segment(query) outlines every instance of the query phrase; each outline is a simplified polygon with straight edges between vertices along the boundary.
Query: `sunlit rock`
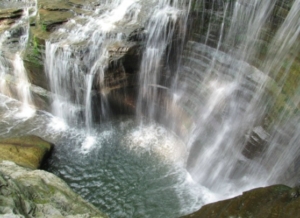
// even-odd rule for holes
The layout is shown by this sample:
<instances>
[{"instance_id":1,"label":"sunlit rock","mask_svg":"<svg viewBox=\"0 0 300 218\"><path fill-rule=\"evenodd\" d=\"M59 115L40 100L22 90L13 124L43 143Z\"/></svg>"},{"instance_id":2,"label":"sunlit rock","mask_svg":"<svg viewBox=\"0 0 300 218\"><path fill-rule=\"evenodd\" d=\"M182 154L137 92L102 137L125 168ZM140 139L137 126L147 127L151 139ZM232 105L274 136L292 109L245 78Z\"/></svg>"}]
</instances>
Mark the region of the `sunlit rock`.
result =
<instances>
[{"instance_id":1,"label":"sunlit rock","mask_svg":"<svg viewBox=\"0 0 300 218\"><path fill-rule=\"evenodd\" d=\"M11 138L5 139L1 139L0 142L0 150L1 148L0 157L1 160L7 160L12 161L16 163L21 166L33 169L36 169L40 167L44 159L49 153L53 145L36 136L24 136L22 137Z\"/></svg>"}]
</instances>

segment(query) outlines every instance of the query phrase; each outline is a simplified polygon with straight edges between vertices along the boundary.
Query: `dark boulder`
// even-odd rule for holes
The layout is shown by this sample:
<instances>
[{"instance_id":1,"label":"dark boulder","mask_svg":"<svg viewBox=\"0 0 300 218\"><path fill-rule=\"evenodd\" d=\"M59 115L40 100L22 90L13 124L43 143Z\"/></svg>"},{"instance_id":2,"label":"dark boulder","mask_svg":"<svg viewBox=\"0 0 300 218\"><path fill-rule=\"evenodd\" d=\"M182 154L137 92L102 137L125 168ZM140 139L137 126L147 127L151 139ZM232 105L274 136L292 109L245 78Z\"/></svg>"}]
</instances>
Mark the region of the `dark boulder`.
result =
<instances>
[{"instance_id":1,"label":"dark boulder","mask_svg":"<svg viewBox=\"0 0 300 218\"><path fill-rule=\"evenodd\" d=\"M241 217L245 218L249 217L262 218L292 218L299 217L300 211L300 191L299 187L295 188L291 188L287 186L283 185L275 185L267 187L254 189L243 193L242 195L234 198L218 202L209 204L204 206L198 211L189 215L182 217L183 218L225 218L232 217L236 218Z\"/></svg>"}]
</instances>

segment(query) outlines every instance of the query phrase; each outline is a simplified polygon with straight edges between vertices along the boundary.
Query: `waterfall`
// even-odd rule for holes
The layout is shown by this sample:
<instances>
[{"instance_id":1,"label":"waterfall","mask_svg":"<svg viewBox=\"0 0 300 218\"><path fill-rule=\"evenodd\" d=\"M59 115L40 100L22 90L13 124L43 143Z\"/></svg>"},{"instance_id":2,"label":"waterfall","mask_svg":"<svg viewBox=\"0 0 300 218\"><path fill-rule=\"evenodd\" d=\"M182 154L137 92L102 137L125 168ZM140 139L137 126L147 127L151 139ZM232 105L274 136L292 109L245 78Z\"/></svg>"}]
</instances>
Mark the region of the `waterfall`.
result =
<instances>
[{"instance_id":1,"label":"waterfall","mask_svg":"<svg viewBox=\"0 0 300 218\"><path fill-rule=\"evenodd\" d=\"M270 168L270 172L267 179L268 182L278 181L280 182L289 180L288 183L292 185L299 182L298 179L293 178L285 172L291 171L291 165L297 168L299 157L299 150L298 146L299 138L299 125L297 124L299 120L299 115L293 105L299 105L299 81L294 81L294 85L296 86L295 90L290 91L291 96L292 105L285 105L282 109L282 111L274 123L274 127L272 130L271 134L270 146L263 158L262 161L265 165L269 165L274 164L274 166ZM264 72L271 74L279 78L279 87L282 91L286 89L286 84L290 81L288 77L292 74L293 70L292 66L299 54L300 47L297 38L299 39L300 31L300 23L299 19L300 13L300 0L295 0L292 5L290 10L284 21L282 23L272 40L267 56L266 60L263 65ZM278 151L283 143L284 141L285 147L282 153ZM276 93L276 97L280 97L280 93Z\"/></svg>"},{"instance_id":2,"label":"waterfall","mask_svg":"<svg viewBox=\"0 0 300 218\"><path fill-rule=\"evenodd\" d=\"M171 72L166 72L173 70L172 75L176 76L176 66L171 69L167 69L168 65L177 65L173 63L180 60L171 60L171 52L176 52L180 53L182 49L180 47L180 42L174 43L174 41L184 40L186 32L185 29L190 6L190 2L177 0L175 1L159 0L149 20L146 28L148 36L143 56L140 70L139 81L140 88L137 103L137 113L140 117L143 114L150 118L154 119L157 115L158 111L157 105L161 98L160 93L160 89L164 87L168 89L164 76ZM172 46L179 46L178 50L173 50ZM166 64L165 68L161 67Z\"/></svg>"},{"instance_id":3,"label":"waterfall","mask_svg":"<svg viewBox=\"0 0 300 218\"><path fill-rule=\"evenodd\" d=\"M53 104L53 113L70 124L79 124L82 120L89 131L92 127L93 120L92 113L92 101L94 92L94 86L100 87L101 93L101 105L98 113L102 113L102 120L106 117L109 112L107 106L104 79L104 73L108 65L109 58L108 47L115 44L119 44L124 36L122 32L116 33L117 23L121 23L124 25L133 25L136 21L136 17L139 12L139 7L138 1L130 0L105 2L99 6L91 16L80 16L71 20L57 31L53 35L50 40L46 42L45 69L49 79L52 92L56 94ZM83 115L83 120L77 118ZM105 7L106 11L102 11Z\"/></svg>"},{"instance_id":4,"label":"waterfall","mask_svg":"<svg viewBox=\"0 0 300 218\"><path fill-rule=\"evenodd\" d=\"M274 11L281 7L280 1L237 1L228 2L212 1L210 9L204 1L197 1L203 21L210 19L209 24L201 23L203 37L198 40L203 43L188 43L184 64L183 62L181 87L185 92L179 102L186 104L195 118L193 130L190 135L188 145L190 152L188 167L193 178L210 189L227 196L238 190L243 190L260 185L273 184L277 182L287 183L285 175L297 161L299 154L297 147L298 133L296 123L299 115L293 111L296 106L286 105L272 124L267 120L271 113L275 113L282 89L287 89L286 82L292 72L291 66L299 53L299 46L297 42L299 35L299 0L293 1L287 14L281 21L277 21L276 26L271 27L270 23L279 17L272 18ZM293 105L298 105L298 88L291 94L293 101ZM256 157L250 157L251 149L256 146L261 146ZM274 80L279 80L277 91L274 91ZM266 97L266 93L274 92L275 98ZM276 32L271 36L265 33L271 29ZM251 147L252 140L256 140L256 145ZM196 106L188 106L187 100ZM269 136L263 128L267 129L271 136ZM299 88L299 83L295 82L295 86ZM192 83L187 77L193 78ZM288 157L293 151L293 157ZM289 177L289 184L293 183ZM290 138L287 143L287 134Z\"/></svg>"},{"instance_id":5,"label":"waterfall","mask_svg":"<svg viewBox=\"0 0 300 218\"><path fill-rule=\"evenodd\" d=\"M20 18L17 22L13 24L11 28L2 32L0 36L0 76L1 74L0 92L9 96L13 96L23 102L23 111L20 115L30 116L35 111L31 108L33 104L31 97L30 87L30 83L27 77L27 73L23 61L22 56L26 47L28 41L29 31L29 20L36 15L36 1L24 0L26 1L21 1L22 10L18 11ZM8 82L16 84L16 91L12 90L9 86ZM19 6L20 2L14 1L9 4L10 5L14 3ZM7 2L3 1L3 7L5 8Z\"/></svg>"},{"instance_id":6,"label":"waterfall","mask_svg":"<svg viewBox=\"0 0 300 218\"><path fill-rule=\"evenodd\" d=\"M45 74L49 87L43 87L51 93L45 101L51 105L51 114L41 110L30 115L30 121L24 124L21 113L10 120L10 114L15 115L16 107L6 99L0 104L0 115L4 119L0 126L0 137L12 134L35 134L46 138L59 145L51 160L49 169L63 177L80 193L116 217L143 217L147 212L164 218L178 216L196 209L205 203L234 196L252 188L278 183L297 185L300 176L299 123L300 88L299 71L300 0L148 0L125 0L69 1L65 9L31 0L15 1L3 0L0 7L9 12L11 7L22 9L14 11L16 18L13 24L7 25L0 20L0 93L20 100L24 107L39 106L38 98L32 95L33 86L40 82L34 79L35 74ZM38 52L43 62L38 70L26 67L26 52L41 47L42 52ZM178 210L160 208L156 214L153 208L146 210L148 203L154 207L166 200L158 199L165 191L179 201L165 203ZM71 18L55 21L53 26L43 23L42 15L52 12L70 14Z\"/></svg>"}]
</instances>

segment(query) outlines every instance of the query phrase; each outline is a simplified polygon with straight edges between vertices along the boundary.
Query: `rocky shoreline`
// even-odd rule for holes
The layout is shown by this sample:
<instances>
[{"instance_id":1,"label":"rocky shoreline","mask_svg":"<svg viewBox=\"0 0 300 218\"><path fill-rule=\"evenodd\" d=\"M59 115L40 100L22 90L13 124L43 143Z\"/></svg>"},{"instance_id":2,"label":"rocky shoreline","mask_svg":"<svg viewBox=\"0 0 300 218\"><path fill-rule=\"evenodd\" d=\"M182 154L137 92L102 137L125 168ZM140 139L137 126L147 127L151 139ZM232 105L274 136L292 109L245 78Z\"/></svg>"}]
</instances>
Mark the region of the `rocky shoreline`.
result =
<instances>
[{"instance_id":1,"label":"rocky shoreline","mask_svg":"<svg viewBox=\"0 0 300 218\"><path fill-rule=\"evenodd\" d=\"M0 151L1 149L0 159L0 215L6 217L46 217L50 218L67 217L89 218L92 217L103 218L108 216L105 215L92 205L88 203L70 189L66 183L53 174L38 169L41 165L42 161L48 154L53 145L35 136L25 136L16 138L4 139L0 140Z\"/></svg>"}]
</instances>

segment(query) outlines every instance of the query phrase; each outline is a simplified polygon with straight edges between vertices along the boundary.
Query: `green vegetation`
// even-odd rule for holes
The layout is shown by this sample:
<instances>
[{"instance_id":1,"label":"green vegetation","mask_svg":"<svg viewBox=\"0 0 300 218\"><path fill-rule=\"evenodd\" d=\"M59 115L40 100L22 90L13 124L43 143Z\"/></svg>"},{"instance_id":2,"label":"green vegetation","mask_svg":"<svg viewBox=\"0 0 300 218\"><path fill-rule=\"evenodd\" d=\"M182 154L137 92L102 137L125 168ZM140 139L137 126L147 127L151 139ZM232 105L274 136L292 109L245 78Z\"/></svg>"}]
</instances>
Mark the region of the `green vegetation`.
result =
<instances>
[{"instance_id":1,"label":"green vegetation","mask_svg":"<svg viewBox=\"0 0 300 218\"><path fill-rule=\"evenodd\" d=\"M46 24L42 24L40 25L43 32L44 30L46 33L47 29L47 25Z\"/></svg>"},{"instance_id":2,"label":"green vegetation","mask_svg":"<svg viewBox=\"0 0 300 218\"><path fill-rule=\"evenodd\" d=\"M33 52L34 54L39 56L40 54L39 45L36 37L34 36L32 41L33 45Z\"/></svg>"}]
</instances>

